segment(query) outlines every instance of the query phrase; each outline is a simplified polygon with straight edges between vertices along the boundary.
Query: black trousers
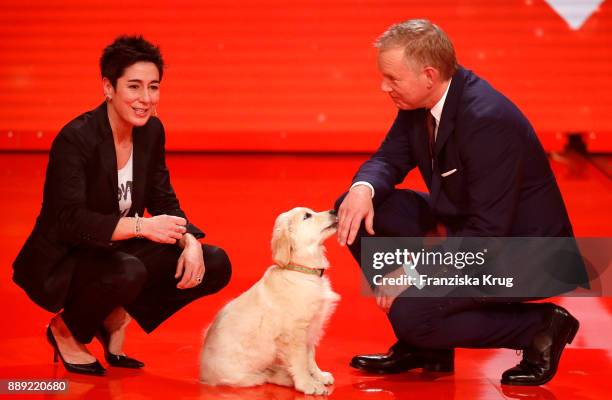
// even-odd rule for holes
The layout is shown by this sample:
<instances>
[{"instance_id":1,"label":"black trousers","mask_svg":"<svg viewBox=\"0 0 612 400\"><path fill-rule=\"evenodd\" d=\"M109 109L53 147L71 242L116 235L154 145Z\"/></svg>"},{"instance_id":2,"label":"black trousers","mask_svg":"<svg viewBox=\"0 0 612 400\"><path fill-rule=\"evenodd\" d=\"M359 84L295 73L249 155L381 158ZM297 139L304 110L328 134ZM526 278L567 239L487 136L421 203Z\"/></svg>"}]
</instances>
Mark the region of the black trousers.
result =
<instances>
[{"instance_id":1,"label":"black trousers","mask_svg":"<svg viewBox=\"0 0 612 400\"><path fill-rule=\"evenodd\" d=\"M496 298L424 298L399 296L394 301L388 313L388 318L398 339L408 345L421 348L448 349L457 347L476 348L502 348L523 349L530 345L535 334L546 328L545 311L544 304L526 303L516 300ZM381 203L375 207L374 228L377 237L423 237L436 226L438 222L429 207L427 194L412 191L396 189ZM355 240L348 248L358 264L361 259L361 238L370 236L362 225ZM346 192L336 201L336 211L346 195Z\"/></svg>"},{"instance_id":2,"label":"black trousers","mask_svg":"<svg viewBox=\"0 0 612 400\"><path fill-rule=\"evenodd\" d=\"M74 251L65 262L71 262L76 264L62 316L67 326L75 338L82 343L89 343L103 322L115 308L122 306L148 334L152 331L170 316L189 303L201 297L217 292L228 284L231 276L231 265L228 257L224 250L215 246L203 244L205 272L202 282L193 288L179 290L176 286L180 279L175 279L177 262L182 250L178 245L161 244L145 240L135 239L117 243L113 251L90 249Z\"/></svg>"}]
</instances>

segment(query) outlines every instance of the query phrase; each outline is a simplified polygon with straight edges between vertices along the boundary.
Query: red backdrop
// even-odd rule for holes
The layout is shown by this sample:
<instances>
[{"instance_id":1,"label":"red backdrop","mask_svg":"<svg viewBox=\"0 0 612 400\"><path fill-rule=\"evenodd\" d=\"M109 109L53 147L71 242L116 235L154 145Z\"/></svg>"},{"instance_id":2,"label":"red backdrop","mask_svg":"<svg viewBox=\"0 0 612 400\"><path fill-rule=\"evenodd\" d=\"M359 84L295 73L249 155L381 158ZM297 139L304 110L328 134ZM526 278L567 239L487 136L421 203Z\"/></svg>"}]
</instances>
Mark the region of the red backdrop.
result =
<instances>
[{"instance_id":1,"label":"red backdrop","mask_svg":"<svg viewBox=\"0 0 612 400\"><path fill-rule=\"evenodd\" d=\"M97 62L102 48L120 33L141 33L161 46L169 66L163 80L159 112L168 133L168 148L180 150L311 150L334 151L373 150L396 114L391 103L380 91L372 42L389 24L413 17L427 17L442 27L453 39L460 63L484 77L514 101L529 117L548 149L561 147L564 133L574 131L586 132L591 150L612 150L612 121L608 97L612 90L612 0L603 1L577 30L572 28L553 7L543 0L502 1L476 0L405 1L279 0L218 1L190 0L132 2L112 0L98 1L66 0L4 0L0 5L0 149L46 149L61 126L80 113L93 108L103 100ZM591 0L556 0L574 7L574 15Z\"/></svg>"}]
</instances>

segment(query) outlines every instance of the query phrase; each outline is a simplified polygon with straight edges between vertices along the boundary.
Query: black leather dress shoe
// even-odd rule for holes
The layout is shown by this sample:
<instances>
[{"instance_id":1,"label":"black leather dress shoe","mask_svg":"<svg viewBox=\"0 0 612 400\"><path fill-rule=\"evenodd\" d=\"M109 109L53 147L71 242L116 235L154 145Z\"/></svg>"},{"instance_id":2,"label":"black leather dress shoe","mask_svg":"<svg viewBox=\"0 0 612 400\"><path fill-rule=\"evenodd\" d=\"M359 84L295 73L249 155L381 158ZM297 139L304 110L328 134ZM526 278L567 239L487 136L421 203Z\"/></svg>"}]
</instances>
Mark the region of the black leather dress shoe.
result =
<instances>
[{"instance_id":1,"label":"black leather dress shoe","mask_svg":"<svg viewBox=\"0 0 612 400\"><path fill-rule=\"evenodd\" d=\"M105 360L107 361L109 365L116 367L135 369L138 369L144 367L144 363L140 361L130 357L122 355L115 355L109 351L109 346L110 336L108 332L102 327L97 331L96 337L101 343L104 349Z\"/></svg>"},{"instance_id":2,"label":"black leather dress shoe","mask_svg":"<svg viewBox=\"0 0 612 400\"><path fill-rule=\"evenodd\" d=\"M566 310L551 303L546 314L549 321L548 328L535 336L531 346L523 351L523 359L518 365L506 371L502 375L501 383L509 385L532 386L543 385L552 379L555 375L562 352L566 344L572 342L579 328L579 322Z\"/></svg>"},{"instance_id":3,"label":"black leather dress shoe","mask_svg":"<svg viewBox=\"0 0 612 400\"><path fill-rule=\"evenodd\" d=\"M431 372L444 372L449 373L454 371L454 349L419 349L408 346L398 341L389 350L386 354L358 355L352 358L349 366L373 373L385 374L398 373L417 368L423 368L424 371Z\"/></svg>"}]
</instances>

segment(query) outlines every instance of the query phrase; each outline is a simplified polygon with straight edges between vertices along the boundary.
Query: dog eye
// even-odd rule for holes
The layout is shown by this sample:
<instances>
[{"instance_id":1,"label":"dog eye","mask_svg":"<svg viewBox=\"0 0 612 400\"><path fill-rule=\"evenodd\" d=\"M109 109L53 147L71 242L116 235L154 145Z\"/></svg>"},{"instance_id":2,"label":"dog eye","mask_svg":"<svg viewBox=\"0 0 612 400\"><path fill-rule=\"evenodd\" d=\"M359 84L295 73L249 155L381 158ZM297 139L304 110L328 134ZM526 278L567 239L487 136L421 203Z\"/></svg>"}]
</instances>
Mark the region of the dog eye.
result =
<instances>
[{"instance_id":1,"label":"dog eye","mask_svg":"<svg viewBox=\"0 0 612 400\"><path fill-rule=\"evenodd\" d=\"M311 217L313 215L309 213L305 213L304 217L303 219L305 220Z\"/></svg>"}]
</instances>

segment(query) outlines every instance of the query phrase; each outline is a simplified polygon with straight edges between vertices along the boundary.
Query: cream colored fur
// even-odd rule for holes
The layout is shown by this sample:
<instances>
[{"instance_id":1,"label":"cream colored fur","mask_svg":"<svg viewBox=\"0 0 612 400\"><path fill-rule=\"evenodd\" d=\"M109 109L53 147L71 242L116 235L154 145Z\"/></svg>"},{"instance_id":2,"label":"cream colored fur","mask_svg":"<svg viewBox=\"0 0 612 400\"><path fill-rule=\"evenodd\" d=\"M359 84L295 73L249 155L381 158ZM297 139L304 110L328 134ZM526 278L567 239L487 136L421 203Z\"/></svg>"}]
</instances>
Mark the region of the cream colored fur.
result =
<instances>
[{"instance_id":1,"label":"cream colored fur","mask_svg":"<svg viewBox=\"0 0 612 400\"><path fill-rule=\"evenodd\" d=\"M331 373L321 371L315 362L315 348L323 334L324 326L333 312L340 296L332 291L328 278L282 268L291 263L317 268L328 268L323 242L336 232L336 216L329 211L316 213L309 209L300 207L281 214L276 220L272 240L272 253L275 264L267 269L262 278L243 294L226 305L218 314L208 330L201 355L200 381L212 385L251 386L269 383L292 387L306 394L328 394L328 387L335 381Z\"/></svg>"}]
</instances>

